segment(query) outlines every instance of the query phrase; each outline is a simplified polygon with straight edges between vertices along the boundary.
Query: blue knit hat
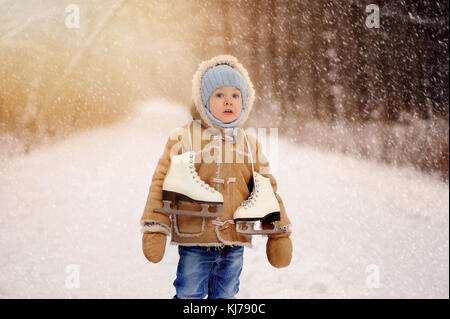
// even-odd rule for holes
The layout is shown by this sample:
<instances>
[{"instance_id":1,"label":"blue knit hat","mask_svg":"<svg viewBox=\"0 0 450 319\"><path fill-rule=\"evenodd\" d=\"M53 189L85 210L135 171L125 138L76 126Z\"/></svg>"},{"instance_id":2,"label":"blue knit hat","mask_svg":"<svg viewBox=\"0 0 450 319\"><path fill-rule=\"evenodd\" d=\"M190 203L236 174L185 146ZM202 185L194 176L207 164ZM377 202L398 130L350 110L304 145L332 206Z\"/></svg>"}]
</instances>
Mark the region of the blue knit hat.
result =
<instances>
[{"instance_id":1,"label":"blue knit hat","mask_svg":"<svg viewBox=\"0 0 450 319\"><path fill-rule=\"evenodd\" d=\"M245 80L242 77L239 72L227 64L220 64L208 69L203 75L201 83L201 95L207 115L213 123L222 127L235 127L242 117L244 113L247 93ZM242 109L239 118L230 123L224 123L213 116L210 112L209 97L216 89L223 86L234 86L240 90L242 97Z\"/></svg>"}]
</instances>

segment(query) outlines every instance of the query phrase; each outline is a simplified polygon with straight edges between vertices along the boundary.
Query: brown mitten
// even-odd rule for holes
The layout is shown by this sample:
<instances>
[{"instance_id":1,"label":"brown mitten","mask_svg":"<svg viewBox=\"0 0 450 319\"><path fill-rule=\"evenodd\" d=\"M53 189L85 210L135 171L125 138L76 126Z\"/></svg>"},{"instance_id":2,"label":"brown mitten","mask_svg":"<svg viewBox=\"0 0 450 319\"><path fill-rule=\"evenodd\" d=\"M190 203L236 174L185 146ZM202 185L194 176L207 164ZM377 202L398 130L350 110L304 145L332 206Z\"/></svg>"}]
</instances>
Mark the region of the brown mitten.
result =
<instances>
[{"instance_id":1,"label":"brown mitten","mask_svg":"<svg viewBox=\"0 0 450 319\"><path fill-rule=\"evenodd\" d=\"M157 263L162 260L165 252L166 240L166 235L162 233L143 233L142 244L143 252L145 256L150 262Z\"/></svg>"},{"instance_id":2,"label":"brown mitten","mask_svg":"<svg viewBox=\"0 0 450 319\"><path fill-rule=\"evenodd\" d=\"M283 237L279 238L268 238L266 246L266 253L268 260L273 267L280 268L287 267L290 263L292 256L292 243L289 237Z\"/></svg>"}]
</instances>

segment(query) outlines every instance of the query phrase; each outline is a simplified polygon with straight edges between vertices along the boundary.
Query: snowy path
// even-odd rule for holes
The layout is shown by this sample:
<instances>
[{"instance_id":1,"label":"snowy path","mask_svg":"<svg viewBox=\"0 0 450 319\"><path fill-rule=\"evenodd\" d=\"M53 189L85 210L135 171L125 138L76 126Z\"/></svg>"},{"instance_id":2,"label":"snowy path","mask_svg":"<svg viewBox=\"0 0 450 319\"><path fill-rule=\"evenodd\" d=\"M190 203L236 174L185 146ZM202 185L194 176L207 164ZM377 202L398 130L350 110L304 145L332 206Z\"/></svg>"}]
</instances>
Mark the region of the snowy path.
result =
<instances>
[{"instance_id":1,"label":"snowy path","mask_svg":"<svg viewBox=\"0 0 450 319\"><path fill-rule=\"evenodd\" d=\"M0 298L172 298L177 260L176 246L168 245L164 261L155 265L146 261L141 251L141 236L138 223L144 206L152 174L169 132L188 121L187 111L160 101L155 101L147 105L155 111L143 111L139 118L126 121L110 128L94 130L73 137L63 142L36 151L27 156L0 161ZM408 169L402 170L297 146L281 138L278 158L284 158L275 174L280 192L294 226L294 256L291 266L285 269L273 269L265 258L265 238L254 239L254 249L246 249L239 298L449 298L449 252L448 185ZM80 266L80 288L66 289L66 279L73 273L67 267L72 264Z\"/></svg>"}]
</instances>

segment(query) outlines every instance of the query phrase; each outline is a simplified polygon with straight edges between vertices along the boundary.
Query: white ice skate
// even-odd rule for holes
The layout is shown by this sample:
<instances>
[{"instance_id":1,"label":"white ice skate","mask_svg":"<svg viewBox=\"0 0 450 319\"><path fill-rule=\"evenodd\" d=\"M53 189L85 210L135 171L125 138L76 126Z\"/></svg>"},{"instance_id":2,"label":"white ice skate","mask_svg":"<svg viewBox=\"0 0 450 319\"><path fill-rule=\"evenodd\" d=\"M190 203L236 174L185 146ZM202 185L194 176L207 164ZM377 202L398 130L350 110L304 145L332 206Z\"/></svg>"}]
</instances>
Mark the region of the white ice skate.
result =
<instances>
[{"instance_id":1,"label":"white ice skate","mask_svg":"<svg viewBox=\"0 0 450 319\"><path fill-rule=\"evenodd\" d=\"M236 210L233 217L236 224L236 231L243 234L252 235L262 235L280 233L288 231L286 227L279 227L277 223L280 219L280 208L279 203L276 197L271 184L270 179L263 176L254 170L253 159L247 137L245 136L247 144L247 148L251 159L253 176L249 183L250 195ZM268 229L262 227L264 222L265 225L272 224L272 228ZM258 221L261 227L256 230L254 226Z\"/></svg>"},{"instance_id":2,"label":"white ice skate","mask_svg":"<svg viewBox=\"0 0 450 319\"><path fill-rule=\"evenodd\" d=\"M159 209L155 209L156 212L207 217L217 217L223 215L223 195L214 189L200 178L195 169L194 162L195 154L194 150L178 155L171 156L171 164L164 180L163 185L163 208ZM183 202L199 204L202 206L201 211L178 210L178 204ZM208 207L216 207L216 212L210 212ZM171 209L171 203L175 205Z\"/></svg>"},{"instance_id":3,"label":"white ice skate","mask_svg":"<svg viewBox=\"0 0 450 319\"><path fill-rule=\"evenodd\" d=\"M275 195L269 178L263 176L256 172L253 172L253 189L248 199L243 202L236 210L233 217L236 224L236 230L240 233L252 235L261 235L279 233L283 232L283 229L279 228L275 222L280 221L280 207L277 199ZM262 229L262 223L272 223L273 228L269 229ZM255 229L254 227L256 222L261 222L261 229Z\"/></svg>"}]
</instances>

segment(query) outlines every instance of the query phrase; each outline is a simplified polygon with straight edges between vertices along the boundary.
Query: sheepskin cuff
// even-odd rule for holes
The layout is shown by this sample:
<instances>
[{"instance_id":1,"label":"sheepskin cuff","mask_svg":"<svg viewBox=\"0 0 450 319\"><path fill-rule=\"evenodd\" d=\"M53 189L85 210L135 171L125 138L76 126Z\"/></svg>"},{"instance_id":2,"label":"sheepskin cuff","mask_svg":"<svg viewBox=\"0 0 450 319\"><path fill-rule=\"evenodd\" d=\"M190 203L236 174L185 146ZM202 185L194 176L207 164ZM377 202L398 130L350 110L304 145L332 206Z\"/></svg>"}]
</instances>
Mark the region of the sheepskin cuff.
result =
<instances>
[{"instance_id":1,"label":"sheepskin cuff","mask_svg":"<svg viewBox=\"0 0 450 319\"><path fill-rule=\"evenodd\" d=\"M141 220L141 232L144 233L153 233L157 232L162 233L166 235L170 235L170 230L169 226L150 220Z\"/></svg>"}]
</instances>

